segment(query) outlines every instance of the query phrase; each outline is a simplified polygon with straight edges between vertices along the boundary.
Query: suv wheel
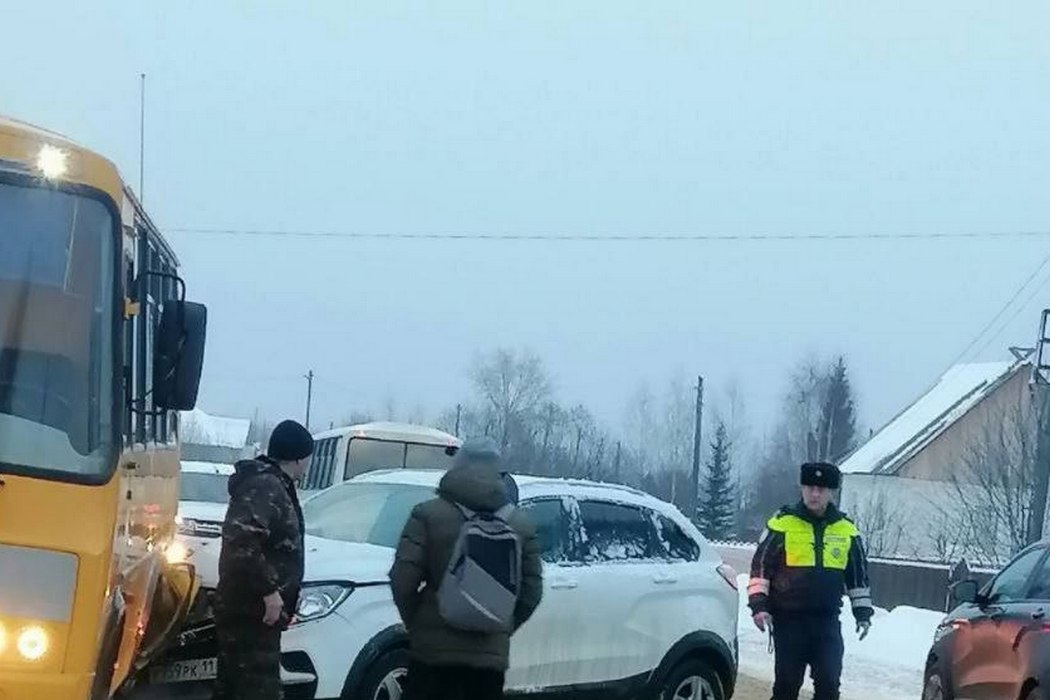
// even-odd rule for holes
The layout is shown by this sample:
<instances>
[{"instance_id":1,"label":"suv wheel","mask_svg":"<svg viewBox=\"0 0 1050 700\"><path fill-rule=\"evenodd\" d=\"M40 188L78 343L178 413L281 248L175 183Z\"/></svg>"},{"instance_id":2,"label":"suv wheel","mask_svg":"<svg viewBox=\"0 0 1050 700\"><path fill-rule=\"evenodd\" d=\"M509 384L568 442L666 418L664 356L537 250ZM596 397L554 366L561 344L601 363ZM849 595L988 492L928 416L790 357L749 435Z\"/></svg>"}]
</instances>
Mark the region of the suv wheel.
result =
<instances>
[{"instance_id":1,"label":"suv wheel","mask_svg":"<svg viewBox=\"0 0 1050 700\"><path fill-rule=\"evenodd\" d=\"M721 680L713 670L700 660L690 659L679 664L667 677L661 688L660 700L726 700Z\"/></svg>"},{"instance_id":2,"label":"suv wheel","mask_svg":"<svg viewBox=\"0 0 1050 700\"><path fill-rule=\"evenodd\" d=\"M371 665L358 688L353 691L352 695L344 700L402 700L404 693L409 657L407 651L403 649L394 649L383 654Z\"/></svg>"},{"instance_id":3,"label":"suv wheel","mask_svg":"<svg viewBox=\"0 0 1050 700\"><path fill-rule=\"evenodd\" d=\"M952 694L941 675L936 668L931 666L927 671L926 678L923 689L922 700L952 700Z\"/></svg>"}]
</instances>

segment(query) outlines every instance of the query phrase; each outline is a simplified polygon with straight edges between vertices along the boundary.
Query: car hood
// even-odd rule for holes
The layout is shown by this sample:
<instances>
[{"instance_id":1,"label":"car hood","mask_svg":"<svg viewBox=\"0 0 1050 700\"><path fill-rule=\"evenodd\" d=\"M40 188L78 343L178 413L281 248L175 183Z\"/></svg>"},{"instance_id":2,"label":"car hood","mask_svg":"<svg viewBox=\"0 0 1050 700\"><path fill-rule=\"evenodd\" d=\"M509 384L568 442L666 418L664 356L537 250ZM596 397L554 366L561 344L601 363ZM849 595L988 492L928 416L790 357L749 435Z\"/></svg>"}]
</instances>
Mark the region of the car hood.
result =
<instances>
[{"instance_id":1,"label":"car hood","mask_svg":"<svg viewBox=\"0 0 1050 700\"><path fill-rule=\"evenodd\" d=\"M195 501L180 501L178 509L179 516L185 519L190 519L200 521L220 523L224 521L228 505L224 503L219 503Z\"/></svg>"},{"instance_id":2,"label":"car hood","mask_svg":"<svg viewBox=\"0 0 1050 700\"><path fill-rule=\"evenodd\" d=\"M336 580L353 582L358 584L388 582L395 551L391 548L367 544L344 542L307 535L305 539L306 555L305 582L311 582Z\"/></svg>"}]
</instances>

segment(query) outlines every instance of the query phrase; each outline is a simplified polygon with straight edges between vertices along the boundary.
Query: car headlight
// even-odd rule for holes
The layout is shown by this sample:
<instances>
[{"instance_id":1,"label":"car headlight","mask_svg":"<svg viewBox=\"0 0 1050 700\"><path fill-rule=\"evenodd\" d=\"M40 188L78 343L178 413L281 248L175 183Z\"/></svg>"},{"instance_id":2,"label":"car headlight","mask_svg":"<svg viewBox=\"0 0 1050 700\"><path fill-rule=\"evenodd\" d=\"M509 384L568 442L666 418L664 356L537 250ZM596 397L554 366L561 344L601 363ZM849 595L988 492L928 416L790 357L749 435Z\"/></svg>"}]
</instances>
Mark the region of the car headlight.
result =
<instances>
[{"instance_id":1,"label":"car headlight","mask_svg":"<svg viewBox=\"0 0 1050 700\"><path fill-rule=\"evenodd\" d=\"M176 518L176 529L178 534L185 536L207 538L219 538L222 534L222 523L183 517L180 516Z\"/></svg>"},{"instance_id":2,"label":"car headlight","mask_svg":"<svg viewBox=\"0 0 1050 700\"><path fill-rule=\"evenodd\" d=\"M188 561L195 551L178 540L174 540L168 546L165 551L165 557L169 564L176 564Z\"/></svg>"},{"instance_id":3,"label":"car headlight","mask_svg":"<svg viewBox=\"0 0 1050 700\"><path fill-rule=\"evenodd\" d=\"M322 618L334 611L353 591L353 585L349 583L326 583L322 584L305 584L300 594L295 620L296 624Z\"/></svg>"},{"instance_id":4,"label":"car headlight","mask_svg":"<svg viewBox=\"0 0 1050 700\"><path fill-rule=\"evenodd\" d=\"M940 641L954 631L958 626L954 620L946 620L941 622L935 630L933 641L935 644Z\"/></svg>"}]
</instances>

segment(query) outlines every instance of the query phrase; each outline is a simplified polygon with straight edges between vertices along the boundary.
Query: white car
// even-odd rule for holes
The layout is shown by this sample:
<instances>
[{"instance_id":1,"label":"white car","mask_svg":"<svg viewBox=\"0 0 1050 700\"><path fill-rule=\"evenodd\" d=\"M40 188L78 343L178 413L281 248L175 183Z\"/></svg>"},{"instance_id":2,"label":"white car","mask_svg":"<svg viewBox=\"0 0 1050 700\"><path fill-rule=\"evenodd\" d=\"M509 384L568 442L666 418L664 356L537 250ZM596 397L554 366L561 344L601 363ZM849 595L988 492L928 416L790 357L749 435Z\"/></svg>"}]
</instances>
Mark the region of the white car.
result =
<instances>
[{"instance_id":1,"label":"white car","mask_svg":"<svg viewBox=\"0 0 1050 700\"><path fill-rule=\"evenodd\" d=\"M737 667L737 597L735 573L676 508L644 493L623 487L578 481L517 477L521 508L530 514L538 530L544 562L544 599L535 614L512 638L507 694L574 695L593 690L596 697L629 697L641 692L662 700L725 700L733 694ZM303 503L307 534L306 577L296 622L282 637L282 672L286 699L399 700L407 663L407 636L391 596L388 578L399 536L413 506L434 497L442 471L398 469L367 473L323 491ZM199 679L211 669L200 645L191 652L188 647L163 673L164 680Z\"/></svg>"},{"instance_id":2,"label":"white car","mask_svg":"<svg viewBox=\"0 0 1050 700\"><path fill-rule=\"evenodd\" d=\"M168 554L169 559L190 561L194 565L201 580L201 588L212 591L218 583L218 561L221 545L222 526L229 502L228 485L229 478L235 470L233 465L217 463L183 461L181 471L179 506L177 518L177 536Z\"/></svg>"}]
</instances>

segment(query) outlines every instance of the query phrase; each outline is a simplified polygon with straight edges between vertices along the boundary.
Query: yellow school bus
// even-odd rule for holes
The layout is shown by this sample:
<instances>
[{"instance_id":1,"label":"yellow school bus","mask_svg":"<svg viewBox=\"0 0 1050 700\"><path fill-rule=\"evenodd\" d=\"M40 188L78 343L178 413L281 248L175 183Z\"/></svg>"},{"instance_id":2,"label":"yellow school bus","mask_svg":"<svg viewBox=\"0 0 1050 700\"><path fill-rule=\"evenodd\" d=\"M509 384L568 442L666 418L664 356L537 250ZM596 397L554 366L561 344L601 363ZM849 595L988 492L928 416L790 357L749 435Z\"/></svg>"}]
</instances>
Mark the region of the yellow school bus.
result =
<instances>
[{"instance_id":1,"label":"yellow school bus","mask_svg":"<svg viewBox=\"0 0 1050 700\"><path fill-rule=\"evenodd\" d=\"M0 115L0 700L94 700L110 697L160 650L178 629L196 591L194 571L186 564L166 560L177 508L179 464L177 413L195 404L202 363L206 316L204 307L186 301L177 258L110 161L58 134Z\"/></svg>"}]
</instances>

